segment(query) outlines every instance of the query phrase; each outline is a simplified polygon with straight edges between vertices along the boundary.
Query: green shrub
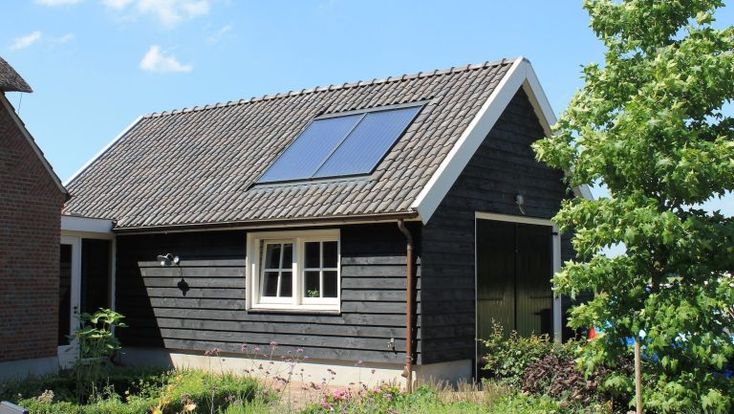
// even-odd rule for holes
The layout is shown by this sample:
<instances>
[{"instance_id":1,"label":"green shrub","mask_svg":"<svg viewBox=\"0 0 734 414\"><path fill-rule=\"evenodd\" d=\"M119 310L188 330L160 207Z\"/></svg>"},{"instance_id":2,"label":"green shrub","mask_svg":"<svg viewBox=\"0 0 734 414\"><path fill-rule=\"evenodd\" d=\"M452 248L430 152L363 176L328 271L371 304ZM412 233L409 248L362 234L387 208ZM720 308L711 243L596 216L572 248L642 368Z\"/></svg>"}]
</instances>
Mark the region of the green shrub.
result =
<instances>
[{"instance_id":1,"label":"green shrub","mask_svg":"<svg viewBox=\"0 0 734 414\"><path fill-rule=\"evenodd\" d=\"M225 412L230 405L240 406L240 412L254 412L252 407L265 406L272 398L255 379L226 374L217 375L195 370L169 372L158 369L137 369L115 368L106 370L102 379L95 384L90 394L84 396L82 404L75 395L74 373L66 372L58 376L50 376L3 384L2 398L17 402L35 414L131 414L152 413L157 408L160 413L169 414L185 412L187 407L198 413Z\"/></svg>"},{"instance_id":2,"label":"green shrub","mask_svg":"<svg viewBox=\"0 0 734 414\"><path fill-rule=\"evenodd\" d=\"M170 378L168 383L155 404L163 414L183 412L185 406L192 404L196 406L197 412L211 412L221 408L225 408L232 404L241 403L248 403L258 397L267 398L266 392L255 379L228 374L217 375L198 370L176 371Z\"/></svg>"},{"instance_id":3,"label":"green shrub","mask_svg":"<svg viewBox=\"0 0 734 414\"><path fill-rule=\"evenodd\" d=\"M546 396L562 403L564 409L584 411L585 407L596 407L600 409L627 412L633 384L619 380L629 377L632 369L631 361L621 359L613 366L600 365L590 374L586 374L579 366L576 359L577 354L588 344L584 341L571 341L561 344L553 342L547 335L522 337L515 332L505 336L500 325L493 322L492 333L488 339L482 341L486 351L484 368L494 380L520 389L524 392L539 396Z\"/></svg>"},{"instance_id":4,"label":"green shrub","mask_svg":"<svg viewBox=\"0 0 734 414\"><path fill-rule=\"evenodd\" d=\"M75 403L66 401L54 402L41 401L34 398L20 400L18 404L29 410L30 413L35 414L81 414L81 407Z\"/></svg>"},{"instance_id":5,"label":"green shrub","mask_svg":"<svg viewBox=\"0 0 734 414\"><path fill-rule=\"evenodd\" d=\"M493 378L513 386L521 387L526 369L531 365L537 362L547 354L563 352L561 345L555 343L546 335L523 337L514 331L505 336L502 326L493 320L491 334L488 338L481 341L484 346L485 352L483 369Z\"/></svg>"},{"instance_id":6,"label":"green shrub","mask_svg":"<svg viewBox=\"0 0 734 414\"><path fill-rule=\"evenodd\" d=\"M161 368L133 368L107 367L86 397L90 397L106 389L113 388L115 393L122 395L136 395L156 397L164 385L168 383L169 371ZM62 371L61 374L36 377L15 381L10 381L0 384L0 400L16 401L41 395L45 390L53 390L55 401L77 401L77 387L74 373L70 371Z\"/></svg>"}]
</instances>

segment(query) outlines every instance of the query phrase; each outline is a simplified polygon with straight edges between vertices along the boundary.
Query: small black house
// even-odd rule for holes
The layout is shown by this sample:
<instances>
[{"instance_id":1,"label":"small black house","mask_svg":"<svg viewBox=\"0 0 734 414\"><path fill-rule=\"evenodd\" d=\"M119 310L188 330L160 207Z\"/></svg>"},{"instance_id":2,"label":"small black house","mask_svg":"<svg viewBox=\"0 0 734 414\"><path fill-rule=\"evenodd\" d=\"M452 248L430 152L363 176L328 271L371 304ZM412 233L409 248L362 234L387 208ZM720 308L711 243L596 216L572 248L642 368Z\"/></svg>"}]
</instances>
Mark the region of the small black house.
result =
<instances>
[{"instance_id":1,"label":"small black house","mask_svg":"<svg viewBox=\"0 0 734 414\"><path fill-rule=\"evenodd\" d=\"M311 358L303 364L311 380L320 380L326 365L337 366L337 382L355 381L358 369L362 381L389 380L401 377L454 379L473 376L478 352L475 338L484 336L492 318L521 333L540 332L560 336L563 324L560 300L552 296L549 279L568 251L550 222L563 198L572 197L562 182L562 174L536 162L530 144L548 133L555 118L528 60L515 59L305 90L150 115L137 120L67 183L73 197L66 205L64 214L114 219L114 296L117 309L128 316L130 328L119 331L130 361L165 360L176 365L207 366L205 351L216 347L232 369L247 363L248 350L277 342L276 355L301 352Z\"/></svg>"}]
</instances>

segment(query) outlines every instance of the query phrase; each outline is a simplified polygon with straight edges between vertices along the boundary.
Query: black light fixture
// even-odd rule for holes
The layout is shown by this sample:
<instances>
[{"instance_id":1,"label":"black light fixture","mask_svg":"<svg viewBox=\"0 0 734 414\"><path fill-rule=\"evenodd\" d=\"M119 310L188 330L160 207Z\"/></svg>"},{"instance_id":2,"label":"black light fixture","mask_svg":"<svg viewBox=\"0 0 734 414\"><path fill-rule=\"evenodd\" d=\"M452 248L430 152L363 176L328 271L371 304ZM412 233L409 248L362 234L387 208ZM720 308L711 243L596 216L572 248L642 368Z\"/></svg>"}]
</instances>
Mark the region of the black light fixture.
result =
<instances>
[{"instance_id":1,"label":"black light fixture","mask_svg":"<svg viewBox=\"0 0 734 414\"><path fill-rule=\"evenodd\" d=\"M181 279L176 285L185 297L190 288L189 284L185 280L183 274L183 270L180 265L180 261L179 257L169 253L157 255L157 259L162 267L165 267L174 265L178 267Z\"/></svg>"}]
</instances>

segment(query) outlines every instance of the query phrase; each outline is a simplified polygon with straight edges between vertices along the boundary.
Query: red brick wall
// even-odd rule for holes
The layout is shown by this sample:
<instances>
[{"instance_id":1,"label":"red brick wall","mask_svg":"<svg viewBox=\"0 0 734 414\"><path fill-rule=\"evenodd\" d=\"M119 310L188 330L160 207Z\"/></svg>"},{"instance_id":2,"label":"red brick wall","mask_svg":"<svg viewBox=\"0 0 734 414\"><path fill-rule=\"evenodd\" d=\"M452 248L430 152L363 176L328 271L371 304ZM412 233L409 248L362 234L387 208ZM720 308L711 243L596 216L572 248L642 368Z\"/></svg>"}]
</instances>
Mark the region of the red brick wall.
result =
<instances>
[{"instance_id":1,"label":"red brick wall","mask_svg":"<svg viewBox=\"0 0 734 414\"><path fill-rule=\"evenodd\" d=\"M60 222L60 213L64 200L64 196L4 106L0 101L0 361L56 356L58 306ZM6 99L0 95L0 100Z\"/></svg>"}]
</instances>

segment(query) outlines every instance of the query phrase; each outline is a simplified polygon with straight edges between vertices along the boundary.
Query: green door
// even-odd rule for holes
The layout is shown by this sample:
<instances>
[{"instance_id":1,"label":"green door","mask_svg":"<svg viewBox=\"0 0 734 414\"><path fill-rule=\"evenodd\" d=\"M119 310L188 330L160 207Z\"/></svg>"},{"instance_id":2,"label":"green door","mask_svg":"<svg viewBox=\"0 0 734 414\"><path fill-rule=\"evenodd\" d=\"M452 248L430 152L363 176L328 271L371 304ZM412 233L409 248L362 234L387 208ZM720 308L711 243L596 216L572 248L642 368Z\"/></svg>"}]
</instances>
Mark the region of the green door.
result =
<instances>
[{"instance_id":1,"label":"green door","mask_svg":"<svg viewBox=\"0 0 734 414\"><path fill-rule=\"evenodd\" d=\"M476 227L477 299L477 338L487 338L491 330L492 319L501 324L506 334L514 330L521 335L542 334L552 335L553 323L553 296L551 288L551 281L553 265L552 246L552 227L491 220L478 219ZM483 352L480 346L478 350L480 357Z\"/></svg>"}]
</instances>

